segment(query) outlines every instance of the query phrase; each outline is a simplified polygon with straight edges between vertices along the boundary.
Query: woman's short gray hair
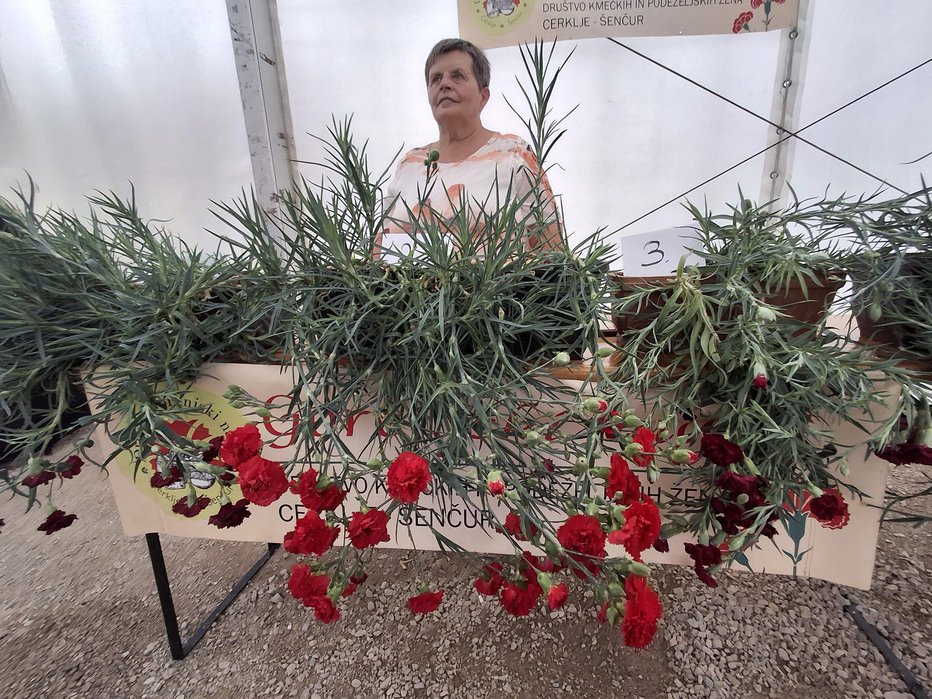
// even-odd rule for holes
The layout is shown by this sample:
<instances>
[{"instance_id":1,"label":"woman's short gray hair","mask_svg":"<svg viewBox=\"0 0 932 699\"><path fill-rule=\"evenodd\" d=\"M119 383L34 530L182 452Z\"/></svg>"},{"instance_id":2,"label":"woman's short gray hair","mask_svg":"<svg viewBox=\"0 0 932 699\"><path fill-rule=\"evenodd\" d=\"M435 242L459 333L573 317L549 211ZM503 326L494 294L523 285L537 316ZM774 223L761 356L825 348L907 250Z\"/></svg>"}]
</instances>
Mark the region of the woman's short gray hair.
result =
<instances>
[{"instance_id":1,"label":"woman's short gray hair","mask_svg":"<svg viewBox=\"0 0 932 699\"><path fill-rule=\"evenodd\" d=\"M461 51L467 53L472 59L474 76L479 84L480 89L486 88L490 85L491 70L489 62L483 51L468 41L462 39L452 38L439 41L433 48L428 56L425 66L425 81L429 83L429 72L432 65L441 55L455 51Z\"/></svg>"}]
</instances>

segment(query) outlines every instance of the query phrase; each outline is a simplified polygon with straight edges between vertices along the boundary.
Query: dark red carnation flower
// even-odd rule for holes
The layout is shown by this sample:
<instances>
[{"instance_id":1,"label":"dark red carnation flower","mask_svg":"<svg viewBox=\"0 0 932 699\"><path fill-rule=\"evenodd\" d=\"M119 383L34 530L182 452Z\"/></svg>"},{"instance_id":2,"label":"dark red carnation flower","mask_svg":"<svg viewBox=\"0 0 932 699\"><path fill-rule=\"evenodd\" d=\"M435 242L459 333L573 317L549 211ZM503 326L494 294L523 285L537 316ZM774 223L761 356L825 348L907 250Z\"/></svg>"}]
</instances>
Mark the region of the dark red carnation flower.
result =
<instances>
[{"instance_id":1,"label":"dark red carnation flower","mask_svg":"<svg viewBox=\"0 0 932 699\"><path fill-rule=\"evenodd\" d=\"M602 425L608 423L608 426L601 428L605 438L610 439L615 439L620 436L620 432L616 429L616 425L612 424L612 418L617 416L621 413L617 410L612 409L608 415L599 419L599 424Z\"/></svg>"},{"instance_id":2,"label":"dark red carnation flower","mask_svg":"<svg viewBox=\"0 0 932 699\"><path fill-rule=\"evenodd\" d=\"M407 503L414 503L425 490L430 481L431 476L427 460L414 453L407 450L398 455L389 467L387 474L387 489L390 496L398 502Z\"/></svg>"},{"instance_id":3,"label":"dark red carnation flower","mask_svg":"<svg viewBox=\"0 0 932 699\"><path fill-rule=\"evenodd\" d=\"M208 448L203 452L201 458L204 462L209 464L215 460L218 459L224 439L223 435L210 439Z\"/></svg>"},{"instance_id":4,"label":"dark red carnation flower","mask_svg":"<svg viewBox=\"0 0 932 699\"><path fill-rule=\"evenodd\" d=\"M932 465L932 448L925 445L907 442L898 445L886 447L878 453L880 457L895 465L911 464Z\"/></svg>"},{"instance_id":5,"label":"dark red carnation flower","mask_svg":"<svg viewBox=\"0 0 932 699\"><path fill-rule=\"evenodd\" d=\"M668 540L664 538L658 537L653 544L653 548L657 551L662 553L666 553L670 551Z\"/></svg>"},{"instance_id":6,"label":"dark red carnation flower","mask_svg":"<svg viewBox=\"0 0 932 699\"><path fill-rule=\"evenodd\" d=\"M755 376L753 380L753 384L756 388L761 389L767 388L768 384L768 379L767 375L763 373L760 373Z\"/></svg>"},{"instance_id":7,"label":"dark red carnation flower","mask_svg":"<svg viewBox=\"0 0 932 699\"><path fill-rule=\"evenodd\" d=\"M340 611L329 597L324 596L315 598L313 605L314 615L316 619L324 623L332 623L338 621L340 617Z\"/></svg>"},{"instance_id":8,"label":"dark red carnation flower","mask_svg":"<svg viewBox=\"0 0 932 699\"><path fill-rule=\"evenodd\" d=\"M503 582L501 572L502 568L501 564L496 562L483 566L480 572L480 576L475 580L474 585L475 589L481 594L488 596L492 596L496 594L500 588Z\"/></svg>"},{"instance_id":9,"label":"dark red carnation flower","mask_svg":"<svg viewBox=\"0 0 932 699\"><path fill-rule=\"evenodd\" d=\"M364 513L358 512L353 512L348 528L348 534L353 546L359 550L385 542L391 541L387 529L388 515L380 509L371 509Z\"/></svg>"},{"instance_id":10,"label":"dark red carnation flower","mask_svg":"<svg viewBox=\"0 0 932 699\"><path fill-rule=\"evenodd\" d=\"M247 518L251 516L251 512L248 509L248 500L243 498L234 503L227 503L221 506L217 513L209 517L208 523L220 528L229 528L238 526Z\"/></svg>"},{"instance_id":11,"label":"dark red carnation flower","mask_svg":"<svg viewBox=\"0 0 932 699\"><path fill-rule=\"evenodd\" d=\"M210 498L205 496L196 499L193 504L189 505L187 497L183 497L176 501L172 508L172 512L188 517L195 517L205 508L210 504Z\"/></svg>"},{"instance_id":12,"label":"dark red carnation flower","mask_svg":"<svg viewBox=\"0 0 932 699\"><path fill-rule=\"evenodd\" d=\"M29 488L34 488L42 485L54 480L56 474L52 471L44 470L41 472L27 476L22 481L22 485Z\"/></svg>"},{"instance_id":13,"label":"dark red carnation flower","mask_svg":"<svg viewBox=\"0 0 932 699\"><path fill-rule=\"evenodd\" d=\"M425 592L408 598L407 604L411 612L415 614L425 614L433 612L439 607L444 595L444 590L434 592Z\"/></svg>"},{"instance_id":14,"label":"dark red carnation flower","mask_svg":"<svg viewBox=\"0 0 932 699\"><path fill-rule=\"evenodd\" d=\"M66 470L61 471L59 475L63 478L71 479L75 476L80 474L81 470L84 465L84 461L79 456L72 454L65 461L68 467Z\"/></svg>"},{"instance_id":15,"label":"dark red carnation flower","mask_svg":"<svg viewBox=\"0 0 932 699\"><path fill-rule=\"evenodd\" d=\"M577 514L569 517L560 527L557 532L557 539L565 548L576 553L599 558L605 558L605 547L606 535L602 530L599 520L587 515Z\"/></svg>"},{"instance_id":16,"label":"dark red carnation flower","mask_svg":"<svg viewBox=\"0 0 932 699\"><path fill-rule=\"evenodd\" d=\"M654 501L648 500L633 503L624 511L625 521L621 529L609 534L608 539L610 543L622 545L635 561L641 561L641 553L652 545L660 535L661 522L659 509Z\"/></svg>"},{"instance_id":17,"label":"dark red carnation flower","mask_svg":"<svg viewBox=\"0 0 932 699\"><path fill-rule=\"evenodd\" d=\"M641 484L637 476L631 471L627 462L621 454L612 454L610 462L610 470L606 480L606 498L610 500L617 500L624 505L628 505L641 499Z\"/></svg>"},{"instance_id":18,"label":"dark red carnation flower","mask_svg":"<svg viewBox=\"0 0 932 699\"><path fill-rule=\"evenodd\" d=\"M257 455L240 464L238 468L238 482L243 494L251 503L261 506L268 506L280 498L288 489L288 480L280 463L271 461Z\"/></svg>"},{"instance_id":19,"label":"dark red carnation flower","mask_svg":"<svg viewBox=\"0 0 932 699\"><path fill-rule=\"evenodd\" d=\"M350 582L356 585L361 585L366 581L368 577L368 573L356 573L350 576Z\"/></svg>"},{"instance_id":20,"label":"dark red carnation flower","mask_svg":"<svg viewBox=\"0 0 932 699\"><path fill-rule=\"evenodd\" d=\"M710 587L717 587L718 583L707 571L707 566L716 565L721 562L721 551L718 547L708 544L704 545L700 544L685 543L685 550L695 562L695 568L697 575L702 582Z\"/></svg>"},{"instance_id":21,"label":"dark red carnation flower","mask_svg":"<svg viewBox=\"0 0 932 699\"><path fill-rule=\"evenodd\" d=\"M285 535L283 543L285 549L291 553L308 555L309 554L323 555L333 544L340 532L339 527L329 527L316 511L308 511L296 524L295 529Z\"/></svg>"},{"instance_id":22,"label":"dark red carnation flower","mask_svg":"<svg viewBox=\"0 0 932 699\"><path fill-rule=\"evenodd\" d=\"M160 470L156 469L150 479L150 486L153 488L162 488L181 481L183 477L183 472L178 466L172 465L167 475L163 476Z\"/></svg>"},{"instance_id":23,"label":"dark red carnation flower","mask_svg":"<svg viewBox=\"0 0 932 699\"><path fill-rule=\"evenodd\" d=\"M625 580L625 594L626 598L624 619L621 628L625 645L634 648L645 648L650 645L656 632L658 622L662 614L662 609L659 597L648 585L645 577L629 574Z\"/></svg>"},{"instance_id":24,"label":"dark red carnation flower","mask_svg":"<svg viewBox=\"0 0 932 699\"><path fill-rule=\"evenodd\" d=\"M318 598L326 596L331 581L327 574L313 574L309 566L304 564L296 564L292 566L288 584L288 588L293 597L301 601L306 606L313 606Z\"/></svg>"},{"instance_id":25,"label":"dark red carnation flower","mask_svg":"<svg viewBox=\"0 0 932 699\"><path fill-rule=\"evenodd\" d=\"M66 514L61 510L55 509L37 529L39 531L44 531L47 536L62 529L69 527L78 517L74 514Z\"/></svg>"},{"instance_id":26,"label":"dark red carnation flower","mask_svg":"<svg viewBox=\"0 0 932 699\"><path fill-rule=\"evenodd\" d=\"M767 483L765 479L760 476L748 475L743 475L730 471L725 471L718 476L715 481L716 485L736 496L743 494L750 496L757 493L766 487Z\"/></svg>"},{"instance_id":27,"label":"dark red carnation flower","mask_svg":"<svg viewBox=\"0 0 932 699\"><path fill-rule=\"evenodd\" d=\"M358 586L355 583L349 582L344 587L340 594L341 598L347 598L354 594Z\"/></svg>"},{"instance_id":28,"label":"dark red carnation flower","mask_svg":"<svg viewBox=\"0 0 932 699\"><path fill-rule=\"evenodd\" d=\"M607 612L611 603L607 601L602 604L596 615L597 621L601 624L607 623Z\"/></svg>"},{"instance_id":29,"label":"dark red carnation flower","mask_svg":"<svg viewBox=\"0 0 932 699\"><path fill-rule=\"evenodd\" d=\"M233 467L237 467L241 464L259 454L262 448L262 440L257 425L249 424L242 427L237 428L227 433L220 447L220 456L225 463Z\"/></svg>"},{"instance_id":30,"label":"dark red carnation flower","mask_svg":"<svg viewBox=\"0 0 932 699\"><path fill-rule=\"evenodd\" d=\"M744 456L742 449L737 445L724 438L721 434L712 433L702 435L701 441L700 454L722 468L741 461Z\"/></svg>"},{"instance_id":31,"label":"dark red carnation flower","mask_svg":"<svg viewBox=\"0 0 932 699\"><path fill-rule=\"evenodd\" d=\"M568 588L566 583L562 582L551 586L548 595L548 605L550 610L557 610L564 606L568 598Z\"/></svg>"},{"instance_id":32,"label":"dark red carnation flower","mask_svg":"<svg viewBox=\"0 0 932 699\"><path fill-rule=\"evenodd\" d=\"M643 468L647 468L654 460L656 445L656 435L650 428L643 426L634 431L633 442L641 445L643 449L642 453L634 456L633 459L637 465Z\"/></svg>"},{"instance_id":33,"label":"dark red carnation flower","mask_svg":"<svg viewBox=\"0 0 932 699\"><path fill-rule=\"evenodd\" d=\"M836 489L827 489L822 496L809 500L805 508L825 527L833 529L840 529L847 525L849 518L848 506L841 494Z\"/></svg>"}]
</instances>

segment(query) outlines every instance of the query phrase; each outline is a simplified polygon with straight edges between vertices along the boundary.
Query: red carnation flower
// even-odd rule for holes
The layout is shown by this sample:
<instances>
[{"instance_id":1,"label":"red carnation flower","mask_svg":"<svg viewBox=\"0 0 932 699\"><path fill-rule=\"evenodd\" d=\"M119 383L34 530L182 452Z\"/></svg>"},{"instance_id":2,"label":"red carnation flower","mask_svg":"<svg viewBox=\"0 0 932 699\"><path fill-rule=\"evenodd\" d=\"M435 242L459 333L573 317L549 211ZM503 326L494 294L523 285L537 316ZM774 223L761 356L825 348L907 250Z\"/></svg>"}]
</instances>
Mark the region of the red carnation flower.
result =
<instances>
[{"instance_id":1,"label":"red carnation flower","mask_svg":"<svg viewBox=\"0 0 932 699\"><path fill-rule=\"evenodd\" d=\"M183 471L175 465L172 465L168 474L163 476L160 470L156 469L150 479L150 486L155 489L166 487L183 479Z\"/></svg>"},{"instance_id":2,"label":"red carnation flower","mask_svg":"<svg viewBox=\"0 0 932 699\"><path fill-rule=\"evenodd\" d=\"M661 524L659 509L652 499L631 504L624 512L625 522L621 529L609 534L608 539L610 543L622 545L635 561L641 561L641 552L653 545L659 536Z\"/></svg>"},{"instance_id":3,"label":"red carnation flower","mask_svg":"<svg viewBox=\"0 0 932 699\"><path fill-rule=\"evenodd\" d=\"M641 484L638 478L630 469L627 462L621 454L612 454L611 459L611 465L609 474L606 480L606 498L610 500L617 499L622 505L629 505L641 498Z\"/></svg>"},{"instance_id":4,"label":"red carnation flower","mask_svg":"<svg viewBox=\"0 0 932 699\"><path fill-rule=\"evenodd\" d=\"M183 497L176 501L171 510L177 514L182 515L189 518L197 516L200 512L210 504L210 498L203 496L196 499L193 504L189 505L187 497Z\"/></svg>"},{"instance_id":5,"label":"red carnation flower","mask_svg":"<svg viewBox=\"0 0 932 699\"><path fill-rule=\"evenodd\" d=\"M596 615L597 621L601 624L607 623L607 612L609 608L610 604L607 600L601 606Z\"/></svg>"},{"instance_id":6,"label":"red carnation flower","mask_svg":"<svg viewBox=\"0 0 932 699\"><path fill-rule=\"evenodd\" d=\"M415 614L425 614L433 612L439 607L444 595L444 590L434 592L425 592L408 598L407 604L411 612Z\"/></svg>"},{"instance_id":7,"label":"red carnation flower","mask_svg":"<svg viewBox=\"0 0 932 699\"><path fill-rule=\"evenodd\" d=\"M227 434L220 448L220 456L225 463L233 467L237 467L241 464L259 454L262 448L262 441L257 425L249 424L242 427L237 428Z\"/></svg>"},{"instance_id":8,"label":"red carnation flower","mask_svg":"<svg viewBox=\"0 0 932 699\"><path fill-rule=\"evenodd\" d=\"M756 388L761 389L767 388L768 384L768 378L766 374L762 373L758 373L753 380L753 384Z\"/></svg>"},{"instance_id":9,"label":"red carnation flower","mask_svg":"<svg viewBox=\"0 0 932 699\"><path fill-rule=\"evenodd\" d=\"M531 567L537 570L549 573L558 571L561 568L547 557L539 557L535 556L528 551L522 551L522 557Z\"/></svg>"},{"instance_id":10,"label":"red carnation flower","mask_svg":"<svg viewBox=\"0 0 932 699\"><path fill-rule=\"evenodd\" d=\"M244 496L252 503L261 506L267 506L279 499L288 490L288 480L280 463L271 461L257 455L240 464L238 468L238 482Z\"/></svg>"},{"instance_id":11,"label":"red carnation flower","mask_svg":"<svg viewBox=\"0 0 932 699\"><path fill-rule=\"evenodd\" d=\"M407 503L413 503L417 501L421 493L425 491L430 480L431 476L427 461L415 453L408 451L404 451L398 455L389 467L387 474L387 489L390 496L398 502Z\"/></svg>"},{"instance_id":12,"label":"red carnation flower","mask_svg":"<svg viewBox=\"0 0 932 699\"><path fill-rule=\"evenodd\" d=\"M516 539L520 541L527 541L522 530L522 518L515 513L509 512L506 516L505 521L503 525L503 529ZM539 533L539 529L530 521L525 523L528 529L528 533L532 538Z\"/></svg>"},{"instance_id":13,"label":"red carnation flower","mask_svg":"<svg viewBox=\"0 0 932 699\"><path fill-rule=\"evenodd\" d=\"M813 517L825 527L833 529L840 529L847 525L849 518L848 507L842 495L836 489L827 489L822 496L813 499L808 502L806 507Z\"/></svg>"},{"instance_id":14,"label":"red carnation flower","mask_svg":"<svg viewBox=\"0 0 932 699\"><path fill-rule=\"evenodd\" d=\"M283 541L284 548L291 553L308 555L309 554L323 555L333 544L340 532L339 527L329 527L316 511L309 511L297 522L294 530L286 534Z\"/></svg>"},{"instance_id":15,"label":"red carnation flower","mask_svg":"<svg viewBox=\"0 0 932 699\"><path fill-rule=\"evenodd\" d=\"M353 546L359 550L385 542L391 541L387 530L388 514L378 509L371 509L364 513L354 511L348 529L348 534Z\"/></svg>"},{"instance_id":16,"label":"red carnation flower","mask_svg":"<svg viewBox=\"0 0 932 699\"><path fill-rule=\"evenodd\" d=\"M333 602L328 596L315 598L313 605L314 614L315 618L324 623L331 623L339 620L340 616L340 612Z\"/></svg>"},{"instance_id":17,"label":"red carnation flower","mask_svg":"<svg viewBox=\"0 0 932 699\"><path fill-rule=\"evenodd\" d=\"M893 446L887 446L877 454L880 457L895 465L911 464L932 465L932 448L922 444L911 443L907 442Z\"/></svg>"},{"instance_id":18,"label":"red carnation flower","mask_svg":"<svg viewBox=\"0 0 932 699\"><path fill-rule=\"evenodd\" d=\"M602 530L600 522L596 519L587 515L576 514L569 517L560 527L557 532L557 539L565 548L577 553L600 558L605 558L605 547L606 535Z\"/></svg>"},{"instance_id":19,"label":"red carnation flower","mask_svg":"<svg viewBox=\"0 0 932 699\"><path fill-rule=\"evenodd\" d=\"M624 620L622 624L622 632L625 645L635 648L645 648L649 646L655 635L658 621L663 613L659 597L648 585L645 577L634 575L628 575L625 581L625 591L626 599Z\"/></svg>"},{"instance_id":20,"label":"red carnation flower","mask_svg":"<svg viewBox=\"0 0 932 699\"><path fill-rule=\"evenodd\" d=\"M642 468L647 468L654 460L656 445L656 434L646 426L641 426L635 432L633 438L633 442L641 445L643 449L642 453L632 457L636 464Z\"/></svg>"},{"instance_id":21,"label":"red carnation flower","mask_svg":"<svg viewBox=\"0 0 932 699\"><path fill-rule=\"evenodd\" d=\"M76 514L66 514L61 510L55 509L37 529L39 531L44 531L46 535L50 535L55 532L68 527L78 518Z\"/></svg>"},{"instance_id":22,"label":"red carnation flower","mask_svg":"<svg viewBox=\"0 0 932 699\"><path fill-rule=\"evenodd\" d=\"M68 467L67 469L60 472L61 477L69 479L77 475L79 475L84 464L84 461L79 456L72 454L65 461Z\"/></svg>"},{"instance_id":23,"label":"red carnation flower","mask_svg":"<svg viewBox=\"0 0 932 699\"><path fill-rule=\"evenodd\" d=\"M740 462L744 458L744 454L741 447L724 438L721 434L709 433L702 436L701 441L700 454L722 468L725 468L732 464Z\"/></svg>"},{"instance_id":24,"label":"red carnation flower","mask_svg":"<svg viewBox=\"0 0 932 699\"><path fill-rule=\"evenodd\" d=\"M600 425L608 423L608 426L602 428L602 432L605 438L610 439L615 439L620 436L620 432L616 430L616 426L612 422L612 418L617 416L621 413L617 410L612 409L607 416L602 417L598 421Z\"/></svg>"},{"instance_id":25,"label":"red carnation flower","mask_svg":"<svg viewBox=\"0 0 932 699\"><path fill-rule=\"evenodd\" d=\"M491 495L498 496L502 495L505 491L505 486L502 480L494 480L488 484L488 490Z\"/></svg>"},{"instance_id":26,"label":"red carnation flower","mask_svg":"<svg viewBox=\"0 0 932 699\"><path fill-rule=\"evenodd\" d=\"M245 519L251 516L251 512L247 509L248 501L245 497L234 503L227 503L221 506L217 513L209 517L208 523L213 525L221 529L239 526Z\"/></svg>"},{"instance_id":27,"label":"red carnation flower","mask_svg":"<svg viewBox=\"0 0 932 699\"><path fill-rule=\"evenodd\" d=\"M562 582L551 586L548 595L548 605L550 610L557 610L564 606L568 598L568 588L566 584Z\"/></svg>"},{"instance_id":28,"label":"red carnation flower","mask_svg":"<svg viewBox=\"0 0 932 699\"><path fill-rule=\"evenodd\" d=\"M481 595L491 596L495 595L501 587L503 580L501 573L502 567L499 562L494 562L482 567L480 575L473 584L475 588Z\"/></svg>"},{"instance_id":29,"label":"red carnation flower","mask_svg":"<svg viewBox=\"0 0 932 699\"><path fill-rule=\"evenodd\" d=\"M321 512L334 510L341 505L347 495L347 491L341 490L336 484L331 484L322 489L318 489L318 473L312 468L308 468L299 478L291 481L289 488L292 493L298 494L303 505L308 508Z\"/></svg>"},{"instance_id":30,"label":"red carnation flower","mask_svg":"<svg viewBox=\"0 0 932 699\"><path fill-rule=\"evenodd\" d=\"M328 574L313 574L309 566L304 564L296 564L292 566L288 584L288 588L293 597L303 602L304 606L313 606L317 598L326 597L330 582Z\"/></svg>"},{"instance_id":31,"label":"red carnation flower","mask_svg":"<svg viewBox=\"0 0 932 699\"><path fill-rule=\"evenodd\" d=\"M542 588L537 580L536 573L532 570L523 571L524 580L516 582L505 580L501 591L500 602L507 613L517 617L527 616L534 607L543 592Z\"/></svg>"},{"instance_id":32,"label":"red carnation flower","mask_svg":"<svg viewBox=\"0 0 932 699\"><path fill-rule=\"evenodd\" d=\"M55 472L46 470L39 472L39 473L28 476L23 479L21 484L26 487L34 488L54 480L55 476Z\"/></svg>"}]
</instances>

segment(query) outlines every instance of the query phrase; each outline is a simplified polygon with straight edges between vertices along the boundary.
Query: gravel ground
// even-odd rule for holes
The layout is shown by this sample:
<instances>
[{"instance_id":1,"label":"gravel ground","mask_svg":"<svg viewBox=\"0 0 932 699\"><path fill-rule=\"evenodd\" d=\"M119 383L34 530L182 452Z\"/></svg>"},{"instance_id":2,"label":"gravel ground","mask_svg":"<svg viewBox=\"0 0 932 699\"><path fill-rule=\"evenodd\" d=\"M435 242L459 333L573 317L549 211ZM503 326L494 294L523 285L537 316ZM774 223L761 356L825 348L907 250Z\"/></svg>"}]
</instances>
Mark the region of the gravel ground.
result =
<instances>
[{"instance_id":1,"label":"gravel ground","mask_svg":"<svg viewBox=\"0 0 932 699\"><path fill-rule=\"evenodd\" d=\"M655 570L666 613L654 645L643 652L623 648L616 633L595 623L593 599L578 597L557 613L538 611L527 619L514 619L471 589L472 573L454 557L435 553L381 552L382 565L344 606L342 621L323 626L287 594L285 583L293 557L280 549L183 662L170 659L144 539L123 537L106 478L90 471L67 485L55 504L80 518L72 527L49 537L35 530L44 513L23 514L20 500L0 503L0 517L7 521L0 535L0 697L163 697L174 699L241 696L328 697L617 697L799 697L818 699L845 697L909 698L908 689L842 608L848 596L878 629L928 692L932 687L932 645L931 526L884 524L873 590L866 592L822 582L736 572L723 574L719 589L705 588L689 569L667 566ZM162 538L177 611L185 637L264 551L264 545ZM403 604L422 579L436 581L449 592L436 614L413 619ZM923 478L920 467L898 467L892 472L891 487L914 491ZM932 514L932 497L911 503L910 508Z\"/></svg>"}]
</instances>

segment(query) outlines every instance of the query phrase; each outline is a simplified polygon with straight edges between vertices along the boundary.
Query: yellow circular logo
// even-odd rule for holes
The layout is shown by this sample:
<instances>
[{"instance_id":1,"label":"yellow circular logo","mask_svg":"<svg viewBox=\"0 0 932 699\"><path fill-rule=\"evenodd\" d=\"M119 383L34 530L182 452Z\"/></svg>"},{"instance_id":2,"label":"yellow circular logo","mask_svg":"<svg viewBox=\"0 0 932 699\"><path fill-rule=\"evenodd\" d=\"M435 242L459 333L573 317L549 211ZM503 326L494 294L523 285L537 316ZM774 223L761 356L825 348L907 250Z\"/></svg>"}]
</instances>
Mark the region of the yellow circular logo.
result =
<instances>
[{"instance_id":1,"label":"yellow circular logo","mask_svg":"<svg viewBox=\"0 0 932 699\"><path fill-rule=\"evenodd\" d=\"M506 34L514 29L531 15L534 0L473 0L473 14L478 25L489 34L498 35Z\"/></svg>"},{"instance_id":2,"label":"yellow circular logo","mask_svg":"<svg viewBox=\"0 0 932 699\"><path fill-rule=\"evenodd\" d=\"M116 464L141 492L159 502L166 511L171 512L174 505L181 499L187 498L190 486L198 498L208 497L211 504L192 519L205 518L216 513L222 486L215 475L194 468L189 478L154 488L151 480L153 475L171 471L172 466L188 465L203 462L202 458L176 454L166 445L156 445L153 453L138 458L138 452L122 451L115 459ZM200 410L167 423L174 433L190 440L207 442L247 423L246 418L219 396L195 387L188 392L184 403ZM241 497L239 486L233 485L229 495L234 503ZM220 464L219 458L210 463Z\"/></svg>"}]
</instances>

